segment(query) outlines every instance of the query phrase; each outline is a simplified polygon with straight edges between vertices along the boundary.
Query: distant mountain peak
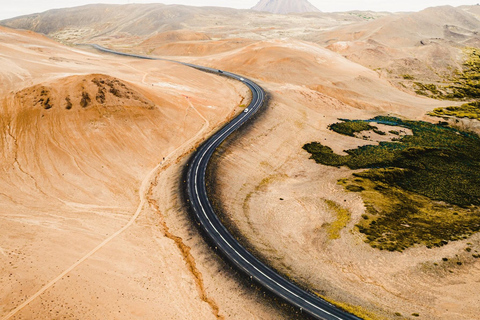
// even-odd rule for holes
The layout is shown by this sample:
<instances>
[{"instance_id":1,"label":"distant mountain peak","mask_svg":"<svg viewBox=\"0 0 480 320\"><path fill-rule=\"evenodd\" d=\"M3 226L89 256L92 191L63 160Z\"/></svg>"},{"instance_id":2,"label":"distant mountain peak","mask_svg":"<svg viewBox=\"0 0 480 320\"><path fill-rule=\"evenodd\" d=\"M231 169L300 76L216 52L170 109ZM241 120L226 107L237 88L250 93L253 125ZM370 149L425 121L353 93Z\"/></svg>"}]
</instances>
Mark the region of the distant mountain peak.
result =
<instances>
[{"instance_id":1,"label":"distant mountain peak","mask_svg":"<svg viewBox=\"0 0 480 320\"><path fill-rule=\"evenodd\" d=\"M317 12L321 11L314 6L308 1L306 0L260 0L257 5L252 8L252 10L269 12L279 14L298 13L313 12Z\"/></svg>"}]
</instances>

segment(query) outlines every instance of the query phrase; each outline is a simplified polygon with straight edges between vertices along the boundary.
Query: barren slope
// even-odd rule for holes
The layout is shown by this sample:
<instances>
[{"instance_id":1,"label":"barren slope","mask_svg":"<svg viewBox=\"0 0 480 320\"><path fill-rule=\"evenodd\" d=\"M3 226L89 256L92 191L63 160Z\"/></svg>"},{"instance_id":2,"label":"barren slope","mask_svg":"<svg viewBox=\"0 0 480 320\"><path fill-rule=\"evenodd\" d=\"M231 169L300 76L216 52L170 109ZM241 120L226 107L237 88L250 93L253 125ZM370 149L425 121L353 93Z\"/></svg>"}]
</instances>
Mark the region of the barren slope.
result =
<instances>
[{"instance_id":1,"label":"barren slope","mask_svg":"<svg viewBox=\"0 0 480 320\"><path fill-rule=\"evenodd\" d=\"M480 19L474 14L475 6L455 8L447 6L430 8L416 13L399 14L378 19L374 21L342 27L320 34L315 41L327 45L329 49L340 53L351 60L373 69L381 69L385 77L403 80L403 76L410 75L419 80L441 81L446 77L450 76L452 71L459 68L462 60L462 48L466 46L479 46L480 38L477 31L480 27Z\"/></svg>"},{"instance_id":2,"label":"barren slope","mask_svg":"<svg viewBox=\"0 0 480 320\"><path fill-rule=\"evenodd\" d=\"M210 39L203 34L200 35L203 39L197 39L182 37L186 33L179 31L174 31L172 32L159 34L151 37L136 46L135 52L140 52L144 54L159 56L204 56L222 53L242 48L247 45L255 41L242 38L235 39L213 40ZM173 37L182 39L179 41L173 41L165 38L169 38Z\"/></svg>"},{"instance_id":3,"label":"barren slope","mask_svg":"<svg viewBox=\"0 0 480 320\"><path fill-rule=\"evenodd\" d=\"M393 106L398 104L404 106L411 102L412 96L393 89L388 81L381 79L377 73L358 64L352 62L339 55L312 43L292 40L287 41L273 40L255 43L242 49L212 57L210 63L225 69L254 77L268 83L293 85L303 87L329 95L344 102L349 103L359 108L372 107L372 102L379 108L393 112L397 112ZM416 105L411 108L418 108Z\"/></svg>"},{"instance_id":4,"label":"barren slope","mask_svg":"<svg viewBox=\"0 0 480 320\"><path fill-rule=\"evenodd\" d=\"M11 19L0 22L1 25L16 28L27 29L46 34L62 41L80 43L94 40L112 44L138 43L155 34L179 30L195 30L195 32L205 32L210 38L228 38L237 37L259 39L283 37L287 36L302 37L336 26L364 20L361 15L348 13L310 13L285 16L249 10L238 10L226 8L210 7L194 7L174 5L152 4L130 4L128 5L91 5L73 8L55 10ZM386 14L366 14L370 17L382 16Z\"/></svg>"},{"instance_id":5,"label":"barren slope","mask_svg":"<svg viewBox=\"0 0 480 320\"><path fill-rule=\"evenodd\" d=\"M453 104L414 96L408 89L416 80L441 81L445 74L460 66L462 46L478 45L479 14L477 6L433 8L417 13L391 15L372 13L280 15L227 9L153 5L125 6L89 6L76 10L53 11L3 22L10 25L47 30L49 35L66 42L94 41L125 50L145 54L183 56L179 59L243 74L258 81L271 95L268 111L258 116L256 124L244 129L241 139L225 144L213 167L218 184L214 187L222 203L225 220L250 247L286 275L326 297L357 308L374 319L419 318L472 320L478 317L480 264L466 249L480 251L479 235L435 249L416 247L401 253L382 252L367 245L354 227L366 210L359 195L347 192L336 182L352 173L348 169L318 166L301 147L308 142L321 141L338 153L372 141L337 135L326 128L340 118L365 119L381 114L437 121L425 116L426 111ZM0 45L5 97L4 143L10 154L4 183L5 209L24 223L18 225L6 214L5 228L18 238L5 234L0 239L9 258L2 281L17 295L3 298L11 308L21 300L20 290L32 292L79 256L72 253L90 248L124 225L136 208L140 181L161 158L187 141L188 148L245 101L245 92L233 83L163 62L137 62L116 58L109 66L96 54L79 55L42 37L8 31ZM109 318L120 309L122 318L207 318L216 316L228 318L281 318L279 311L232 280L232 273L212 257L182 209L179 197L180 162L169 167L155 179L147 193L149 209L143 211L136 226L117 239L121 242L97 259L83 265L79 274L28 308L26 317L41 312L51 318L54 311L64 315L69 308L57 303L53 312L46 311L50 300L65 302L59 292L81 288L75 298L74 314L86 313L94 318L99 311L94 305L113 305L99 316ZM48 171L28 158L27 152L16 160L10 122L16 124L22 144L43 154ZM69 222L76 223L78 241L68 240L69 250L61 249L69 232L55 238L49 230L41 239L51 239L46 247L34 239L46 229L66 230ZM11 113L22 100L37 112L36 126L22 125ZM107 83L120 82L138 98L127 99L132 108L118 108L119 101ZM65 205L54 199L45 203L39 189L62 199L68 199L72 190L79 193L84 202ZM338 209L350 212L350 219L339 231L339 239L328 238L331 225L338 225ZM42 138L39 148L34 142L43 116L52 115L45 129L54 139ZM82 178L64 180L61 170L49 177L60 157L62 165ZM71 116L92 126L100 136L92 136L82 127L64 125ZM71 261L58 267L52 253L43 247L58 249ZM31 259L32 266L46 265L45 270L35 270L34 288L29 288L27 271ZM91 107L81 108L82 94L69 91L76 87L90 95ZM46 87L56 105L45 110L47 100L40 101L42 89ZM117 107L107 108L96 99L102 90ZM80 161L81 173L71 166L62 152ZM81 146L88 140L111 148L99 150ZM121 124L128 117L140 118L141 126ZM20 265L21 280L7 277ZM84 221L77 216L88 213L101 218ZM110 110L108 120L97 121L104 110ZM28 223L36 228L29 233L19 228ZM66 110L68 94L76 105ZM98 86L93 80L101 77L106 86ZM66 138L55 137L56 131L67 132ZM154 139L128 133L132 129ZM93 191L93 204L84 195ZM36 219L27 216L33 205ZM372 134L374 143L385 137ZM116 222L112 224L109 213L115 212ZM103 16L91 13L102 7ZM37 251L51 259L44 262ZM100 166L110 164L108 173ZM113 126L122 130L107 131ZM83 79L89 84L82 89Z\"/></svg>"},{"instance_id":6,"label":"barren slope","mask_svg":"<svg viewBox=\"0 0 480 320\"><path fill-rule=\"evenodd\" d=\"M142 61L82 51L62 46L36 34L0 28L0 58L2 85L0 89L0 145L3 151L0 160L0 257L0 318L19 319L87 318L92 319L212 319L228 317L248 319L254 314L265 319L277 319L283 316L271 306L257 301L259 293L239 284L234 275L206 246L188 217L178 196L182 156L208 135L211 130L241 110L237 107L248 99L248 91L241 84L168 62ZM154 196L158 184L162 193Z\"/></svg>"},{"instance_id":7,"label":"barren slope","mask_svg":"<svg viewBox=\"0 0 480 320\"><path fill-rule=\"evenodd\" d=\"M479 311L478 284L475 280L480 275L480 264L465 252L466 242L470 242L478 250L480 243L479 235L437 249L415 248L402 253L383 252L366 244L354 226L364 212L363 202L357 194L345 192L336 180L349 175L349 169L326 167L314 163L301 147L307 142L320 141L338 153L373 142L339 135L327 129L328 124L337 122L339 118L364 119L381 114L394 114L413 119L426 119L425 112L437 105L446 103L414 97L399 91L380 78L373 72L324 49L308 44L276 41L257 44L249 47L240 53L212 63L260 79L272 97L268 109L250 129L246 129L241 139L231 141L217 156L214 177L219 182L215 189L222 201L224 218L232 229L239 233L246 243L276 268L300 283L330 299L356 307L360 314L369 315L370 319L396 319L396 311L408 319L418 312L423 319L474 319ZM329 239L329 226L336 224L336 207L348 210L352 217L341 230L339 239ZM456 256L466 260L461 267L455 263ZM442 258L448 258L451 262L442 264ZM372 138L381 140L381 135Z\"/></svg>"}]
</instances>

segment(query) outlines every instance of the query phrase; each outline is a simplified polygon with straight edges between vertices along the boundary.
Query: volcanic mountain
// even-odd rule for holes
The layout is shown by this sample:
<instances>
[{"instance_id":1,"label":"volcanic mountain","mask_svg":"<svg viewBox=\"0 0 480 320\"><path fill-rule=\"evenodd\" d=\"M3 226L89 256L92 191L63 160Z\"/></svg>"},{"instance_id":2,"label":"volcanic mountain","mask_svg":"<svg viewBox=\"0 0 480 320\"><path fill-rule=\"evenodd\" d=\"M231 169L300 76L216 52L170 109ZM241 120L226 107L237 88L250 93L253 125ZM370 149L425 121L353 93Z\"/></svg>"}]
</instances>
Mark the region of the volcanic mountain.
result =
<instances>
[{"instance_id":1,"label":"volcanic mountain","mask_svg":"<svg viewBox=\"0 0 480 320\"><path fill-rule=\"evenodd\" d=\"M264 11L279 14L297 13L314 12L319 12L319 10L309 2L306 0L260 0L258 4L251 9L259 11Z\"/></svg>"}]
</instances>

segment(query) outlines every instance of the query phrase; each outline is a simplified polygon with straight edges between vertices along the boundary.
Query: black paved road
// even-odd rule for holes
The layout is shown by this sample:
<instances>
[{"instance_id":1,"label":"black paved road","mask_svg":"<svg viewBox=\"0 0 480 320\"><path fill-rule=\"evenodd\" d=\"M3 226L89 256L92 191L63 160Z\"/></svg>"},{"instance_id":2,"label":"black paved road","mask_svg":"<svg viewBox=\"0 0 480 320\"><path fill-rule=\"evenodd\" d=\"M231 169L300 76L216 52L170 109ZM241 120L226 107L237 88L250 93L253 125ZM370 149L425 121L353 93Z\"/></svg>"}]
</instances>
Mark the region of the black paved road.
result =
<instances>
[{"instance_id":1,"label":"black paved road","mask_svg":"<svg viewBox=\"0 0 480 320\"><path fill-rule=\"evenodd\" d=\"M205 176L209 161L218 146L232 133L248 120L263 106L265 99L265 93L263 89L252 81L235 74L215 69L170 60L117 52L93 44L93 47L104 52L120 55L153 60L162 60L175 62L204 71L214 73L232 78L242 82L249 87L252 93L252 100L247 109L222 128L200 146L189 161L187 177L187 192L190 204L197 220L205 232L215 245L216 249L221 251L234 265L271 292L316 318L327 320L357 320L361 319L343 311L322 299L300 288L277 273L250 253L235 239L221 222L215 213L207 195Z\"/></svg>"}]
</instances>

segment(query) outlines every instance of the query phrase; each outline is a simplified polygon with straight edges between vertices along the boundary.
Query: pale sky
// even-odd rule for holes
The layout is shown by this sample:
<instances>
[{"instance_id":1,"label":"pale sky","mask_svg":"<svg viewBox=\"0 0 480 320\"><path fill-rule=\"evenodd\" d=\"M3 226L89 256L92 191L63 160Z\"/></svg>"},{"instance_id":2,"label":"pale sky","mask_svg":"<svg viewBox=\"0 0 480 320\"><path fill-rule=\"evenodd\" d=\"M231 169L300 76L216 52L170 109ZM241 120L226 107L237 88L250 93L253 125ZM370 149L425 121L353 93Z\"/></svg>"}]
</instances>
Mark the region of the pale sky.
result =
<instances>
[{"instance_id":1,"label":"pale sky","mask_svg":"<svg viewBox=\"0 0 480 320\"><path fill-rule=\"evenodd\" d=\"M218 6L245 9L252 8L259 0L162 0L82 0L0 0L0 20L27 14L42 12L50 9L59 8L72 7L86 4L97 3L125 4L130 3L151 3L180 4L196 6ZM457 6L478 4L480 0L399 0L395 1L375 0L337 0L333 1L329 0L308 0L321 11L328 12L358 10L387 11L395 12L400 11L419 11L425 8L435 6L448 5Z\"/></svg>"}]
</instances>

